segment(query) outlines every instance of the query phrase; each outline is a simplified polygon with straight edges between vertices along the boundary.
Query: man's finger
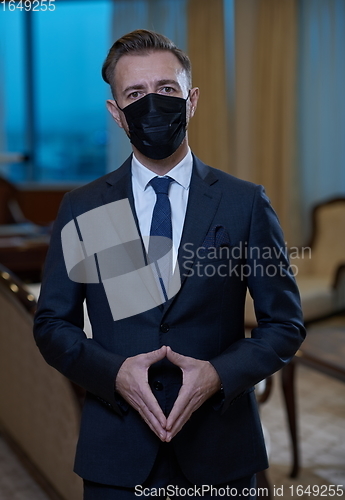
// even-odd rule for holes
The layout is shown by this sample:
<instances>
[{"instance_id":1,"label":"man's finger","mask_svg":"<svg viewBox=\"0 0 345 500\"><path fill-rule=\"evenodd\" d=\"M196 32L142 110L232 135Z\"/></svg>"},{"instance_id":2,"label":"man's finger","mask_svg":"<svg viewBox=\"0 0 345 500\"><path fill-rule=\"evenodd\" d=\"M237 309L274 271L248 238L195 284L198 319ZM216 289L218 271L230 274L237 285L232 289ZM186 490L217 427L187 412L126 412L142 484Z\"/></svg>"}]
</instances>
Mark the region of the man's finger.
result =
<instances>
[{"instance_id":1,"label":"man's finger","mask_svg":"<svg viewBox=\"0 0 345 500\"><path fill-rule=\"evenodd\" d=\"M148 390L141 389L140 393L138 392L132 393L128 395L128 401L135 410L140 414L143 419L156 434L161 440L165 440L166 434L166 418L163 413L152 393L150 395L150 389L148 385Z\"/></svg>"},{"instance_id":2,"label":"man's finger","mask_svg":"<svg viewBox=\"0 0 345 500\"><path fill-rule=\"evenodd\" d=\"M156 417L156 415L151 412L143 403L138 410L138 411L140 415L146 423L151 429L159 438L162 442L166 440L167 431L163 428L160 422Z\"/></svg>"},{"instance_id":3,"label":"man's finger","mask_svg":"<svg viewBox=\"0 0 345 500\"><path fill-rule=\"evenodd\" d=\"M165 357L166 357L167 346L162 346L160 349L146 353L141 355L146 362L147 362L147 366L150 366L158 361L159 361Z\"/></svg>"},{"instance_id":4,"label":"man's finger","mask_svg":"<svg viewBox=\"0 0 345 500\"><path fill-rule=\"evenodd\" d=\"M145 407L143 406L137 410L139 414L144 421L149 427L157 436L161 441L166 441L166 434L167 436L166 430L161 427L160 424L153 414L149 412L149 410Z\"/></svg>"},{"instance_id":5,"label":"man's finger","mask_svg":"<svg viewBox=\"0 0 345 500\"><path fill-rule=\"evenodd\" d=\"M167 432L166 437L166 442L170 442L173 437L180 431L185 424L190 418L195 409L192 404L193 403L190 403L179 416L176 420L173 425Z\"/></svg>"},{"instance_id":6,"label":"man's finger","mask_svg":"<svg viewBox=\"0 0 345 500\"><path fill-rule=\"evenodd\" d=\"M167 420L166 427L167 431L171 430L178 418L184 413L186 409L190 404L192 395L190 393L183 385L180 390L179 394L169 415Z\"/></svg>"},{"instance_id":7,"label":"man's finger","mask_svg":"<svg viewBox=\"0 0 345 500\"><path fill-rule=\"evenodd\" d=\"M141 397L145 407L147 407L148 411L157 419L163 429L167 428L166 427L166 418L154 395L153 394L149 385L145 383L145 387L143 387Z\"/></svg>"},{"instance_id":8,"label":"man's finger","mask_svg":"<svg viewBox=\"0 0 345 500\"><path fill-rule=\"evenodd\" d=\"M188 361L189 358L176 352L172 350L170 346L166 346L166 355L167 359L173 363L181 368L183 368L187 365Z\"/></svg>"},{"instance_id":9,"label":"man's finger","mask_svg":"<svg viewBox=\"0 0 345 500\"><path fill-rule=\"evenodd\" d=\"M127 400L139 413L144 411L146 416L149 420L152 414L164 430L166 426L166 418L162 411L147 382L143 382L136 390L131 392L126 395Z\"/></svg>"}]
</instances>

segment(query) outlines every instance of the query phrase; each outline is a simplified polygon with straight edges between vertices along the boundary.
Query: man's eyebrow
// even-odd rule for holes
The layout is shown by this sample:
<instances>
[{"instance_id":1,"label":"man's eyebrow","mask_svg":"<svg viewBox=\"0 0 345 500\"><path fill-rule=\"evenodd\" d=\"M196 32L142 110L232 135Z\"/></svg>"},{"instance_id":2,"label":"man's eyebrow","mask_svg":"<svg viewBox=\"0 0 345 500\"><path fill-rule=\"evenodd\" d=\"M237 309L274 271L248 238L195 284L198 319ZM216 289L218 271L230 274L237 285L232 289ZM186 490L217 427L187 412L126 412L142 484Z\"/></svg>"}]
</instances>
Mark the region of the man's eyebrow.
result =
<instances>
[{"instance_id":1,"label":"man's eyebrow","mask_svg":"<svg viewBox=\"0 0 345 500\"><path fill-rule=\"evenodd\" d=\"M155 83L159 86L164 85L168 85L168 84L172 85L176 85L179 89L180 87L178 81L170 79L163 79L158 81Z\"/></svg>"},{"instance_id":2,"label":"man's eyebrow","mask_svg":"<svg viewBox=\"0 0 345 500\"><path fill-rule=\"evenodd\" d=\"M141 90L145 87L144 84L137 84L133 85L126 87L122 93L125 94L130 91L135 90Z\"/></svg>"},{"instance_id":3,"label":"man's eyebrow","mask_svg":"<svg viewBox=\"0 0 345 500\"><path fill-rule=\"evenodd\" d=\"M173 85L177 86L180 90L180 86L178 82L178 81L171 79L160 79L162 80L158 80L155 84L156 86L169 85ZM136 84L126 87L122 93L125 94L131 91L142 90L145 88L145 84Z\"/></svg>"}]
</instances>

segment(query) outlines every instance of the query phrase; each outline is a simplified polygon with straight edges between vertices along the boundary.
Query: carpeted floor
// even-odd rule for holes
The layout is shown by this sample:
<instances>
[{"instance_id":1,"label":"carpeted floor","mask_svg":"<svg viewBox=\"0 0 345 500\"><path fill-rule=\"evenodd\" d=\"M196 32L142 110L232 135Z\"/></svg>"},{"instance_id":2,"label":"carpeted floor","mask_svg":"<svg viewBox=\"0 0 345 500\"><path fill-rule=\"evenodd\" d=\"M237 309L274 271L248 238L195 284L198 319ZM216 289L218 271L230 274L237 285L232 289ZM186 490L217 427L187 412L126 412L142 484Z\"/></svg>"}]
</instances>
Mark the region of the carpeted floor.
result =
<instances>
[{"instance_id":1,"label":"carpeted floor","mask_svg":"<svg viewBox=\"0 0 345 500\"><path fill-rule=\"evenodd\" d=\"M301 469L297 478L292 480L289 476L291 465L291 449L287 427L286 417L281 396L279 376L275 376L272 396L267 403L262 406L261 415L264 428L268 430L269 440L270 467L268 474L272 487L272 492L276 488L276 498L332 498L332 491L325 487L330 484L342 485L345 490L345 384L339 381L305 367L299 366L297 376L297 396L299 416L299 433L301 453ZM297 485L302 485L306 495L300 495L302 488L296 491ZM311 494L307 495L307 486L311 486ZM277 490L283 486L283 496L278 495L282 490ZM335 498L339 498L341 492L339 491Z\"/></svg>"}]
</instances>

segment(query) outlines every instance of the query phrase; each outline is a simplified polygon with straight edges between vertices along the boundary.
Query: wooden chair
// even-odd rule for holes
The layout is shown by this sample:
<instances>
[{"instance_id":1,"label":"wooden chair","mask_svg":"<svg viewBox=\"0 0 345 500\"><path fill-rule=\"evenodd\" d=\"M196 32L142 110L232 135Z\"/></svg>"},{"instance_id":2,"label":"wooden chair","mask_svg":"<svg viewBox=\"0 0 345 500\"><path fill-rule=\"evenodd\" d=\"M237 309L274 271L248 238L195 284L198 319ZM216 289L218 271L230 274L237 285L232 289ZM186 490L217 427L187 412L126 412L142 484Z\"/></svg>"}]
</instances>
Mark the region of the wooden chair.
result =
<instances>
[{"instance_id":1,"label":"wooden chair","mask_svg":"<svg viewBox=\"0 0 345 500\"><path fill-rule=\"evenodd\" d=\"M307 337L291 363L282 369L282 387L288 419L293 453L293 462L290 477L297 477L300 465L300 458L298 436L296 406L295 386L296 366L299 364L303 364L345 382L345 264L338 267L334 284L334 289L336 290L337 312L331 316L341 318L342 327L333 325L331 321L316 321L308 322L307 327Z\"/></svg>"},{"instance_id":2,"label":"wooden chair","mask_svg":"<svg viewBox=\"0 0 345 500\"><path fill-rule=\"evenodd\" d=\"M325 323L319 326L315 324L309 327L307 337L291 363L282 370L282 385L288 418L292 443L293 457L292 469L289 476L293 478L298 476L300 465L300 456L298 436L298 420L296 406L295 384L296 370L297 365L302 364L345 382L345 311L344 309L343 324L340 326Z\"/></svg>"},{"instance_id":3,"label":"wooden chair","mask_svg":"<svg viewBox=\"0 0 345 500\"><path fill-rule=\"evenodd\" d=\"M72 472L76 444L78 436L81 406L72 384L63 376L44 361L34 341L32 332L33 322L33 314L36 305L34 296L26 291L21 282L13 276L9 270L0 265L0 431L32 474L37 482L45 489L51 499L58 500L77 500L82 498L82 480Z\"/></svg>"},{"instance_id":4,"label":"wooden chair","mask_svg":"<svg viewBox=\"0 0 345 500\"><path fill-rule=\"evenodd\" d=\"M312 211L312 237L306 251L302 252L301 248L291 260L291 264L297 266L298 272L296 278L300 293L305 325L308 327L330 317L340 314L345 310L345 198L335 198L319 204ZM295 398L295 365L299 362L312 364L311 346L308 339L303 345L294 361L281 370L281 382L288 420L292 449L292 467L289 477L297 477L300 465ZM245 323L247 329L256 327L256 321L252 299L247 295ZM323 362L320 356L315 361L315 367L320 370L323 365L332 371L327 361Z\"/></svg>"},{"instance_id":5,"label":"wooden chair","mask_svg":"<svg viewBox=\"0 0 345 500\"><path fill-rule=\"evenodd\" d=\"M336 198L316 206L313 211L313 230L310 244L311 252L311 259L298 259L292 263L298 265L299 271L297 282L300 290L304 319L308 334L306 339L294 360L282 370L282 387L286 408L292 444L293 462L290 477L296 477L299 471L300 463L295 396L295 365L300 362L341 379L344 367L338 354L344 349L345 333L341 335L328 327L327 331L316 326L318 322L345 312L345 198ZM336 360L334 365L330 359Z\"/></svg>"}]
</instances>

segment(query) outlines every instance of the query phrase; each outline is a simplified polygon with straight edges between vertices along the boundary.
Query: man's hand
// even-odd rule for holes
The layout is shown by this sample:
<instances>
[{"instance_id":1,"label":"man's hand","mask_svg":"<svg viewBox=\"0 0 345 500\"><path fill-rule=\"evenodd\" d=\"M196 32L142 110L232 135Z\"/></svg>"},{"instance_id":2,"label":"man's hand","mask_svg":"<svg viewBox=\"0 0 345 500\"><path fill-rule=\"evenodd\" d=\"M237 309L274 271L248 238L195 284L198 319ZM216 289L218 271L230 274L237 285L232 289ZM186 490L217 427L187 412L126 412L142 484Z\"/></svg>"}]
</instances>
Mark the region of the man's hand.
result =
<instances>
[{"instance_id":1,"label":"man's hand","mask_svg":"<svg viewBox=\"0 0 345 500\"><path fill-rule=\"evenodd\" d=\"M207 361L199 360L176 353L169 347L166 347L166 356L171 362L180 367L183 374L183 383L171 412L168 417L166 427L167 432L166 441L169 442L178 433L194 411L198 409L205 401L219 390L221 386L221 381L214 367Z\"/></svg>"},{"instance_id":2,"label":"man's hand","mask_svg":"<svg viewBox=\"0 0 345 500\"><path fill-rule=\"evenodd\" d=\"M151 429L162 441L166 441L167 432L166 431L166 418L152 392L148 382L148 370L151 365L162 359L166 356L167 348L164 346L158 350L128 358L122 364L116 378L115 385L117 391L132 407L138 411L141 416Z\"/></svg>"}]
</instances>

